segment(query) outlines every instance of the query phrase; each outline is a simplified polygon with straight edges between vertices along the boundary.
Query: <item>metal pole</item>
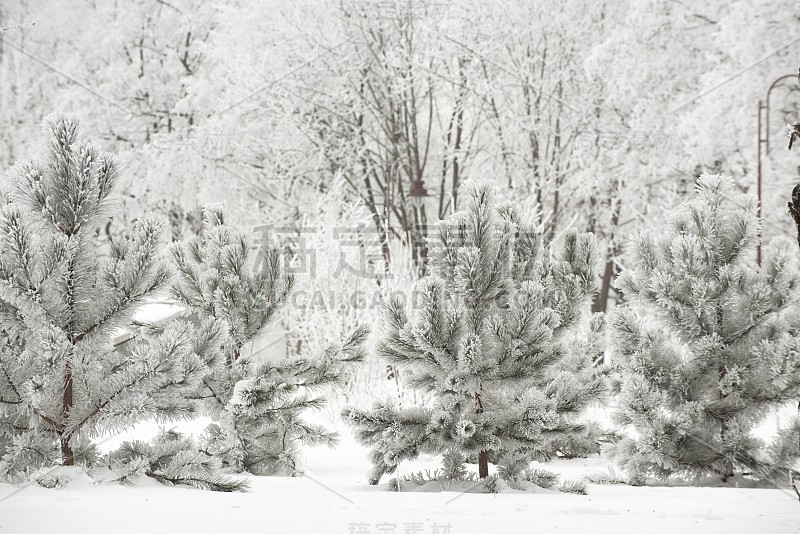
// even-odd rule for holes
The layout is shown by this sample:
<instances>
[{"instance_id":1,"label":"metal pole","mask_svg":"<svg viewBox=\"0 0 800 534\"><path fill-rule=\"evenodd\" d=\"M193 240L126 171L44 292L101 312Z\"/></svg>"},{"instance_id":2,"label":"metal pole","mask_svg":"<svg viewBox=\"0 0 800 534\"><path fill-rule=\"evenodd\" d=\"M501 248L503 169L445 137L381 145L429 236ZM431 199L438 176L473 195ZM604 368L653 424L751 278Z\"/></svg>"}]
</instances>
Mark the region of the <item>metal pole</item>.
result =
<instances>
[{"instance_id":1,"label":"metal pole","mask_svg":"<svg viewBox=\"0 0 800 534\"><path fill-rule=\"evenodd\" d=\"M756 260L757 266L761 266L761 231L762 201L762 120L762 111L764 108L763 102L759 99L758 106L758 125L757 129L758 133L757 168L757 216L758 224L757 237Z\"/></svg>"}]
</instances>

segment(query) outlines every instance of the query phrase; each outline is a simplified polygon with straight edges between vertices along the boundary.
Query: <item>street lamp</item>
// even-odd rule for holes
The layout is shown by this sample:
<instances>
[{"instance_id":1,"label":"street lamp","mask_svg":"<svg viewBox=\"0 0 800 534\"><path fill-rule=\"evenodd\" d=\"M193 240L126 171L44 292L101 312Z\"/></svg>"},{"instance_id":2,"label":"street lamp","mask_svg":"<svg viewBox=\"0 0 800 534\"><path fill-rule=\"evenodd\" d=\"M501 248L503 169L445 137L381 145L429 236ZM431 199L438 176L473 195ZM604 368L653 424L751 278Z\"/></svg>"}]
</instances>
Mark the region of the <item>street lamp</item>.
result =
<instances>
[{"instance_id":1,"label":"street lamp","mask_svg":"<svg viewBox=\"0 0 800 534\"><path fill-rule=\"evenodd\" d=\"M414 207L419 208L423 205L425 200L429 195L429 194L424 186L424 182L420 179L412 181L409 191L409 196Z\"/></svg>"},{"instance_id":2,"label":"street lamp","mask_svg":"<svg viewBox=\"0 0 800 534\"><path fill-rule=\"evenodd\" d=\"M405 160L400 158L391 165L387 178L385 193L385 213L384 222L385 228L384 233L387 268L390 260L388 248L391 232L391 214L394 208L395 198L395 181L399 181L399 177ZM422 179L419 177L411 181L408 191L408 199L413 207L424 220L424 212L420 212L424 207L425 199L430 196ZM414 232L420 230L417 228L404 229L410 233L413 240L414 238Z\"/></svg>"},{"instance_id":3,"label":"street lamp","mask_svg":"<svg viewBox=\"0 0 800 534\"><path fill-rule=\"evenodd\" d=\"M387 227L387 237L388 235L388 228L390 224L391 212L394 207L395 199L394 190L395 176L400 176L401 168L405 161L402 157L391 165L390 171L387 176L386 192L385 199L385 223ZM408 192L408 196L412 206L418 209L422 207L426 198L430 196L426 188L422 179L418 178L411 182Z\"/></svg>"},{"instance_id":4,"label":"street lamp","mask_svg":"<svg viewBox=\"0 0 800 534\"><path fill-rule=\"evenodd\" d=\"M762 145L765 145L765 152L768 156L770 150L769 143L770 130L769 125L770 99L772 90L782 81L790 78L797 79L798 74L789 74L780 77L773 81L767 92L766 100L766 104L760 99L758 103L758 152L757 175L757 195L758 199L757 212L757 216L760 222L762 212ZM758 240L756 252L756 261L758 266L760 266L762 256L761 252L760 229L759 230ZM764 127L762 130L762 116L763 116Z\"/></svg>"}]
</instances>

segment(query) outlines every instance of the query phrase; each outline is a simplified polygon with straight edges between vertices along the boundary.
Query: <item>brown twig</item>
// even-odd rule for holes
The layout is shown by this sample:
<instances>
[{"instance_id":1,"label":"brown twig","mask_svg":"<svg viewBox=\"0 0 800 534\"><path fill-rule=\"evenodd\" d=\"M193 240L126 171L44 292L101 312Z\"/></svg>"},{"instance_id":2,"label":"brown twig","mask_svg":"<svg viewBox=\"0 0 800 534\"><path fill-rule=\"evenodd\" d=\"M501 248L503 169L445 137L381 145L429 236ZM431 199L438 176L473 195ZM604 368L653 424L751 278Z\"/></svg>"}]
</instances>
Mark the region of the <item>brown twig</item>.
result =
<instances>
[{"instance_id":1,"label":"brown twig","mask_svg":"<svg viewBox=\"0 0 800 534\"><path fill-rule=\"evenodd\" d=\"M798 246L800 246L800 183L794 187L792 192L791 201L787 204L789 212L794 220L797 230L798 235L797 238L798 242Z\"/></svg>"},{"instance_id":2,"label":"brown twig","mask_svg":"<svg viewBox=\"0 0 800 534\"><path fill-rule=\"evenodd\" d=\"M793 125L787 125L789 126L787 134L789 138L788 149L791 150L794 142L795 138L800 139L800 122L798 122Z\"/></svg>"}]
</instances>

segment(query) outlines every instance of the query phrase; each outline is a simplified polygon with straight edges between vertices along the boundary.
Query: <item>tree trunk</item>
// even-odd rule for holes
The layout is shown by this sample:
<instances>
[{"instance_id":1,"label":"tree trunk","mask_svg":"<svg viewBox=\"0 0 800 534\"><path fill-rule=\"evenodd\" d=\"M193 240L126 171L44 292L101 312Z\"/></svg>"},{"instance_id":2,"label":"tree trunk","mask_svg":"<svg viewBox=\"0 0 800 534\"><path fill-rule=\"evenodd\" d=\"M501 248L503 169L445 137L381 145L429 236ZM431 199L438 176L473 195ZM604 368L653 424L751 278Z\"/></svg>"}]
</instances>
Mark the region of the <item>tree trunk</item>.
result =
<instances>
[{"instance_id":1,"label":"tree trunk","mask_svg":"<svg viewBox=\"0 0 800 534\"><path fill-rule=\"evenodd\" d=\"M591 311L594 313L601 312L605 313L607 311L607 307L611 284L614 272L614 264L612 259L610 256L606 262L604 268L600 290L596 296L592 304Z\"/></svg>"},{"instance_id":2,"label":"tree trunk","mask_svg":"<svg viewBox=\"0 0 800 534\"><path fill-rule=\"evenodd\" d=\"M733 467L733 462L731 458L727 457L723 461L723 467L721 475L721 481L725 484L728 480L728 479L734 476ZM728 429L728 425L727 420L723 420L720 435L721 440L724 441Z\"/></svg>"},{"instance_id":3,"label":"tree trunk","mask_svg":"<svg viewBox=\"0 0 800 534\"><path fill-rule=\"evenodd\" d=\"M479 452L478 460L479 474L479 478L487 478L489 473L488 472L488 455L487 451L483 450Z\"/></svg>"},{"instance_id":4,"label":"tree trunk","mask_svg":"<svg viewBox=\"0 0 800 534\"><path fill-rule=\"evenodd\" d=\"M64 390L62 398L61 416L59 424L59 434L63 465L70 466L74 465L74 454L69 442L72 430L66 431L71 411L74 404L73 393L73 372L72 365L75 355L75 345L83 339L84 334L76 335L75 320L75 258L73 257L69 263L67 281L67 302L70 320L66 330L70 338L71 346L66 359L64 382ZM77 231L75 227L64 233L71 242Z\"/></svg>"},{"instance_id":5,"label":"tree trunk","mask_svg":"<svg viewBox=\"0 0 800 534\"><path fill-rule=\"evenodd\" d=\"M729 478L733 476L733 463L732 458L726 457L723 461L723 469L721 475L721 479L724 484ZM728 431L728 419L723 419L721 423L720 440L723 445ZM727 371L725 366L721 364L718 369L718 383L721 383L725 378L727 374ZM727 396L720 391L719 396L719 401L724 401ZM719 317L721 318L721 308L718 306L717 312ZM721 324L721 319L719 319L719 323Z\"/></svg>"},{"instance_id":6,"label":"tree trunk","mask_svg":"<svg viewBox=\"0 0 800 534\"><path fill-rule=\"evenodd\" d=\"M69 442L70 436L64 432L64 428L67 422L73 402L73 380L70 362L68 361L65 372L65 382L64 391L62 399L61 430L60 434L60 443L62 459L62 464L66 466L74 466L74 454Z\"/></svg>"},{"instance_id":7,"label":"tree trunk","mask_svg":"<svg viewBox=\"0 0 800 534\"><path fill-rule=\"evenodd\" d=\"M481 450L478 457L479 475L481 479L488 477L488 454L486 450ZM476 393L475 398L475 402L476 414L479 414L483 413L484 409L480 393ZM482 384L480 389L482 390Z\"/></svg>"},{"instance_id":8,"label":"tree trunk","mask_svg":"<svg viewBox=\"0 0 800 534\"><path fill-rule=\"evenodd\" d=\"M65 466L74 466L74 454L72 449L69 443L69 436L62 436L60 440L61 453L62 459L62 464Z\"/></svg>"}]
</instances>

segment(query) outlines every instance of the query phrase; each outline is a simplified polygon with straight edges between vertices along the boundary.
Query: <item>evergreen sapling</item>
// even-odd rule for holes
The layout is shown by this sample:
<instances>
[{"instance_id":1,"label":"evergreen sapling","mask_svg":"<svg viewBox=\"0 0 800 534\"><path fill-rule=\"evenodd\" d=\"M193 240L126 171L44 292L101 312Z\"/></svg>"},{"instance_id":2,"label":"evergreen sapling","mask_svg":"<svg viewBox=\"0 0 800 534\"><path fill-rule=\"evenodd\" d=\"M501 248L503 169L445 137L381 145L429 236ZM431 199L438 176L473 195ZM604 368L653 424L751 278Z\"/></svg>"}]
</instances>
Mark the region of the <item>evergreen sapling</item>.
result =
<instances>
[{"instance_id":1,"label":"evergreen sapling","mask_svg":"<svg viewBox=\"0 0 800 534\"><path fill-rule=\"evenodd\" d=\"M477 460L480 478L487 478L489 461L513 471L525 469L531 458L558 455L558 444L591 431L575 417L604 390L602 377L592 372L576 375L557 366L565 364L565 335L581 316L581 310L595 290L597 254L593 235L568 233L552 257L540 233L522 222L512 204L497 201L492 181L468 181L464 187L465 209L438 223L437 232L428 239L429 273L415 286L419 301L411 318L402 299L397 296L386 302L384 328L379 337L378 354L405 370L406 386L429 392L435 398L431 407L403 407L381 401L371 411L349 407L343 412L360 442L370 447L373 466L370 483L377 484L383 475L394 472L401 461L425 454L443 454L452 473L452 464ZM591 356L587 354L588 364L570 363L583 368L591 365Z\"/></svg>"},{"instance_id":2,"label":"evergreen sapling","mask_svg":"<svg viewBox=\"0 0 800 534\"><path fill-rule=\"evenodd\" d=\"M106 221L114 204L112 194L120 170L118 161L89 142L77 140L78 122L70 116L54 115L45 122L48 145L42 160L17 163L10 173L11 185L0 213L0 476L17 481L38 467L97 463L99 456L92 440L150 418L164 422L196 416L196 403L187 399L204 377L219 364L219 349L225 334L220 324L210 320L198 328L178 323L168 325L161 332L138 336L123 348L113 346L116 333L131 326L134 313L169 283L169 270L159 259L166 221L148 214L140 218L128 236L112 242L108 256L100 257L94 240L95 229Z\"/></svg>"},{"instance_id":3,"label":"evergreen sapling","mask_svg":"<svg viewBox=\"0 0 800 534\"><path fill-rule=\"evenodd\" d=\"M612 452L635 484L649 477L719 475L724 482L738 472L765 478L786 475L799 455L800 421L794 418L769 447L751 432L775 408L797 399L800 393L800 317L797 304L799 275L793 248L785 239L773 240L760 269L752 264L757 237L756 198L738 193L729 177L705 175L697 181L697 194L671 217L664 232L641 231L630 245L630 264L616 281L630 306L616 311L610 321L619 394L615 420L629 434L614 445Z\"/></svg>"},{"instance_id":4,"label":"evergreen sapling","mask_svg":"<svg viewBox=\"0 0 800 534\"><path fill-rule=\"evenodd\" d=\"M322 407L326 401L319 391L325 386L341 383L345 378L348 365L362 360L367 328L359 327L341 344L330 347L319 356L307 358L261 360L249 350L257 337L274 319L291 292L294 276L287 266L281 248L263 245L258 255L248 237L226 225L221 206L209 205L204 208L204 235L174 245L170 253L177 275L173 290L174 298L205 321L218 320L227 325L228 341L224 349L224 365L221 371L205 377L194 397L204 402L205 410L215 421L207 430L201 444L205 452L238 471L244 470L257 474L280 473L294 475L298 473L298 457L301 445L335 445L338 436L320 425L309 423L302 417L305 411Z\"/></svg>"}]
</instances>

